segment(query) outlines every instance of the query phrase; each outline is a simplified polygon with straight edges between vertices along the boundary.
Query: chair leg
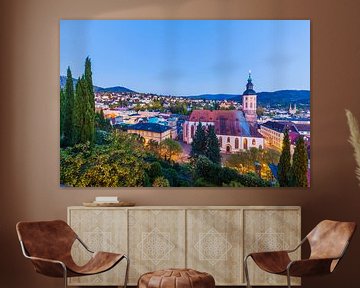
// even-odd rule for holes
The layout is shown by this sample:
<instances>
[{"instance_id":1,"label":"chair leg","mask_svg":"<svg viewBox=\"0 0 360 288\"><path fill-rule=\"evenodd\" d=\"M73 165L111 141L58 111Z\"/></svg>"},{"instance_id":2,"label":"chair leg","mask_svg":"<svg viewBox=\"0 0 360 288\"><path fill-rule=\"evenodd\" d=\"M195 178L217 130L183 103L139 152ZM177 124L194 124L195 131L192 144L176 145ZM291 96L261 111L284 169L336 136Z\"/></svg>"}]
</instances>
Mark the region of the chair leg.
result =
<instances>
[{"instance_id":1,"label":"chair leg","mask_svg":"<svg viewBox=\"0 0 360 288\"><path fill-rule=\"evenodd\" d=\"M67 270L65 266L63 266L64 271L63 276L64 274L64 288L67 288L68 287L67 282Z\"/></svg>"},{"instance_id":2,"label":"chair leg","mask_svg":"<svg viewBox=\"0 0 360 288\"><path fill-rule=\"evenodd\" d=\"M291 288L291 280L290 276L289 269L287 269L287 280L288 288Z\"/></svg>"},{"instance_id":3,"label":"chair leg","mask_svg":"<svg viewBox=\"0 0 360 288\"><path fill-rule=\"evenodd\" d=\"M247 287L247 288L251 288L249 277L248 269L247 260L250 255L249 255L245 257L244 260L244 270L245 276Z\"/></svg>"},{"instance_id":4,"label":"chair leg","mask_svg":"<svg viewBox=\"0 0 360 288\"><path fill-rule=\"evenodd\" d=\"M126 259L126 270L125 275L124 284L123 288L127 288L128 277L129 271L129 267L130 261L128 257L126 256L123 257Z\"/></svg>"}]
</instances>

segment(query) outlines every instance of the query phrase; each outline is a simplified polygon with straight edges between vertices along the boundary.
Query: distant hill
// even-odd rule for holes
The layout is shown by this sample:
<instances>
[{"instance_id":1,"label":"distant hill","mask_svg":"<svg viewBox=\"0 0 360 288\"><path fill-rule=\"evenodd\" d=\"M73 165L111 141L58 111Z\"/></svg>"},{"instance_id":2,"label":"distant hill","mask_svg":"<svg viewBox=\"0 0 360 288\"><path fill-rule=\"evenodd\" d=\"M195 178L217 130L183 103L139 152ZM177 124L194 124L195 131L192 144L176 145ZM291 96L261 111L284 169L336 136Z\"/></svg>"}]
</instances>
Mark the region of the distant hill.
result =
<instances>
[{"instance_id":1,"label":"distant hill","mask_svg":"<svg viewBox=\"0 0 360 288\"><path fill-rule=\"evenodd\" d=\"M120 86L110 87L105 88L97 86L94 85L94 92L109 92L113 93L130 92L136 92L125 87ZM66 76L60 76L60 87L63 88L65 87L66 83ZM74 87L76 85L77 81L77 79L73 78Z\"/></svg>"},{"instance_id":2,"label":"distant hill","mask_svg":"<svg viewBox=\"0 0 360 288\"><path fill-rule=\"evenodd\" d=\"M127 92L136 92L125 87L120 86L116 86L114 87L108 87L106 88L96 87L96 90L94 87L95 92L110 92L114 93Z\"/></svg>"},{"instance_id":3,"label":"distant hill","mask_svg":"<svg viewBox=\"0 0 360 288\"><path fill-rule=\"evenodd\" d=\"M310 104L310 90L278 90L280 91L268 92L261 92L257 93L258 104L262 106L287 105L290 103L294 103L308 105ZM189 96L186 97L193 99L216 100L224 100L241 101L241 95L231 94L201 94L203 95Z\"/></svg>"},{"instance_id":4,"label":"distant hill","mask_svg":"<svg viewBox=\"0 0 360 288\"><path fill-rule=\"evenodd\" d=\"M190 96L184 96L187 98L196 99L213 100L234 100L239 99L240 95L234 94L200 94L202 95Z\"/></svg>"}]
</instances>

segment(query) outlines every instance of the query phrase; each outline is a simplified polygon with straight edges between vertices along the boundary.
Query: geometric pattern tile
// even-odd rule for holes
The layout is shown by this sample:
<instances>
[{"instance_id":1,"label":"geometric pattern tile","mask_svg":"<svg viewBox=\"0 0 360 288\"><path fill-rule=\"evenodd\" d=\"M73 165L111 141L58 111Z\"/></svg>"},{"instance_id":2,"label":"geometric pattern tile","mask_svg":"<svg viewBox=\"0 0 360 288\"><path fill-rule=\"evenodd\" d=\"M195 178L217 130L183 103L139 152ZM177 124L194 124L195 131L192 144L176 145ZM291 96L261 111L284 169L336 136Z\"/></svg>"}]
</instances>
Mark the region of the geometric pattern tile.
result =
<instances>
[{"instance_id":1,"label":"geometric pattern tile","mask_svg":"<svg viewBox=\"0 0 360 288\"><path fill-rule=\"evenodd\" d=\"M115 245L115 243L112 243L111 237L112 235L111 231L103 231L98 227L97 227L92 231L88 232L84 232L83 236L84 242L87 246L92 248L94 252L95 251L111 251L112 249Z\"/></svg>"},{"instance_id":2,"label":"geometric pattern tile","mask_svg":"<svg viewBox=\"0 0 360 288\"><path fill-rule=\"evenodd\" d=\"M281 232L275 232L271 227L264 232L259 232L255 233L256 237L255 236L255 241L252 247L253 252L254 251L277 251L286 249L289 245L285 242L284 237L285 233Z\"/></svg>"},{"instance_id":3,"label":"geometric pattern tile","mask_svg":"<svg viewBox=\"0 0 360 288\"><path fill-rule=\"evenodd\" d=\"M155 264L156 266L160 261L165 260L169 260L170 256L170 253L175 247L174 243L171 242L170 237L170 233L166 232L161 232L158 228L154 228L151 232L147 233L148 232L142 232L142 241L138 244L138 248L141 249L142 260L149 260Z\"/></svg>"},{"instance_id":4,"label":"geometric pattern tile","mask_svg":"<svg viewBox=\"0 0 360 288\"><path fill-rule=\"evenodd\" d=\"M208 261L211 265L215 265L218 261L223 260L227 260L227 253L232 247L231 243L227 239L227 233L220 233L213 227L205 233L200 233L200 238L198 242L193 247L198 251L200 260L204 260Z\"/></svg>"},{"instance_id":5,"label":"geometric pattern tile","mask_svg":"<svg viewBox=\"0 0 360 288\"><path fill-rule=\"evenodd\" d=\"M242 209L218 209L200 209L188 210L186 219L187 235L187 266L196 270L205 271L214 276L217 285L238 285L242 283L242 260L243 256L242 249L242 234Z\"/></svg>"},{"instance_id":6,"label":"geometric pattern tile","mask_svg":"<svg viewBox=\"0 0 360 288\"><path fill-rule=\"evenodd\" d=\"M184 232L185 228L185 210L175 209L130 209L128 213L128 220L137 224L129 226L129 254L131 263L131 267L128 281L132 284L136 284L139 276L145 272L174 267L179 268L185 267L185 236Z\"/></svg>"}]
</instances>

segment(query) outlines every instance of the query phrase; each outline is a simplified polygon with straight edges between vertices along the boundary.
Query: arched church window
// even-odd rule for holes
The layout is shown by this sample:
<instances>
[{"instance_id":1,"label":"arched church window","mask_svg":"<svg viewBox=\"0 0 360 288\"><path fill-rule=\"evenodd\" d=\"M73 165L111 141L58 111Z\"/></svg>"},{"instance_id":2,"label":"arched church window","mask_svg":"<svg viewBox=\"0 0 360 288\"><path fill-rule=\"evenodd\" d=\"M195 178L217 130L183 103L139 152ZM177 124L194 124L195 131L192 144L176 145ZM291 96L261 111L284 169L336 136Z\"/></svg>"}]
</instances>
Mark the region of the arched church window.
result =
<instances>
[{"instance_id":1,"label":"arched church window","mask_svg":"<svg viewBox=\"0 0 360 288\"><path fill-rule=\"evenodd\" d=\"M239 149L239 138L235 138L235 149Z\"/></svg>"},{"instance_id":2,"label":"arched church window","mask_svg":"<svg viewBox=\"0 0 360 288\"><path fill-rule=\"evenodd\" d=\"M230 143L230 137L227 137L227 143Z\"/></svg>"},{"instance_id":3,"label":"arched church window","mask_svg":"<svg viewBox=\"0 0 360 288\"><path fill-rule=\"evenodd\" d=\"M221 148L222 146L222 137L220 135L219 140L219 144Z\"/></svg>"},{"instance_id":4,"label":"arched church window","mask_svg":"<svg viewBox=\"0 0 360 288\"><path fill-rule=\"evenodd\" d=\"M194 125L191 125L191 138L195 137L194 136Z\"/></svg>"},{"instance_id":5,"label":"arched church window","mask_svg":"<svg viewBox=\"0 0 360 288\"><path fill-rule=\"evenodd\" d=\"M243 149L247 150L248 148L248 142L247 138L244 138L243 145Z\"/></svg>"},{"instance_id":6,"label":"arched church window","mask_svg":"<svg viewBox=\"0 0 360 288\"><path fill-rule=\"evenodd\" d=\"M256 144L256 140L254 139L252 139L252 145L255 146Z\"/></svg>"}]
</instances>

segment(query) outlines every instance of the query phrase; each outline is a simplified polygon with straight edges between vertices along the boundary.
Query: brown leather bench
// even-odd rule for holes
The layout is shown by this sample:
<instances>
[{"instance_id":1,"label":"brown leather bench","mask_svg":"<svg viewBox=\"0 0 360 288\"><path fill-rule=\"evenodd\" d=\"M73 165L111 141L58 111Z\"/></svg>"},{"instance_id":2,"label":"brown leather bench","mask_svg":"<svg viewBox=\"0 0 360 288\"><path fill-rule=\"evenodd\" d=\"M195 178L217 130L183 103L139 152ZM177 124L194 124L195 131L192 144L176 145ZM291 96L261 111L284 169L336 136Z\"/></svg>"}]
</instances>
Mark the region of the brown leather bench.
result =
<instances>
[{"instance_id":1,"label":"brown leather bench","mask_svg":"<svg viewBox=\"0 0 360 288\"><path fill-rule=\"evenodd\" d=\"M138 281L138 288L187 288L185 287L194 288L215 288L215 281L212 275L204 272L200 272L195 270L189 269L165 269L167 270L162 270L151 272L146 273L141 276Z\"/></svg>"}]
</instances>

